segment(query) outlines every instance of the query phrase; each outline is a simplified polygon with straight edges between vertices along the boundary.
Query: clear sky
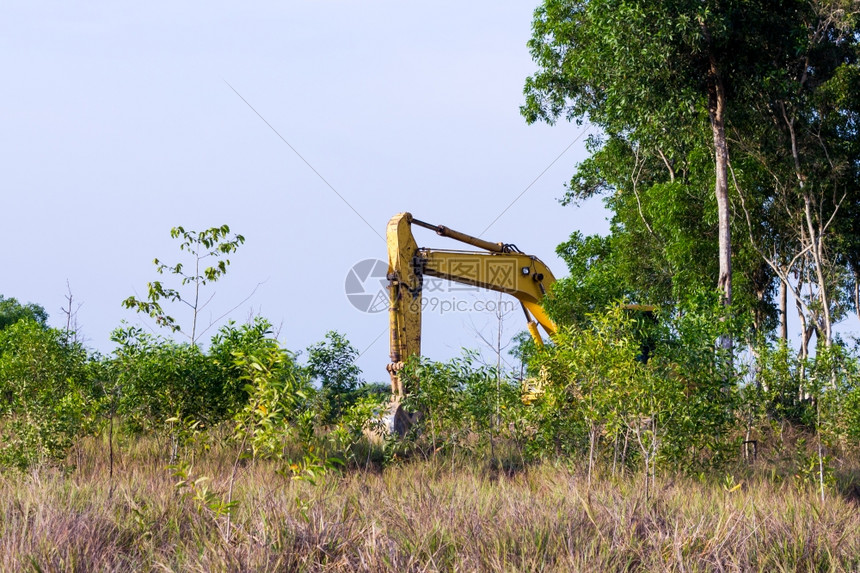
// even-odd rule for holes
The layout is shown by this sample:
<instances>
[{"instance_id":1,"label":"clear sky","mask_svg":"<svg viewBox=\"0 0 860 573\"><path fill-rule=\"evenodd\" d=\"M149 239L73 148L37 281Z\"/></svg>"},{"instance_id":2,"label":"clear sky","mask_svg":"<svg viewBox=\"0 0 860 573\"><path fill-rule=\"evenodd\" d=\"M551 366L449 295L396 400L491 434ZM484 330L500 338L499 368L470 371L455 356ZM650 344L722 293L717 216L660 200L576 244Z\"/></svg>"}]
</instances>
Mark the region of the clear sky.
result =
<instances>
[{"instance_id":1,"label":"clear sky","mask_svg":"<svg viewBox=\"0 0 860 573\"><path fill-rule=\"evenodd\" d=\"M368 380L387 380L387 313L361 313L344 294L346 274L358 260L385 257L384 230L391 215L407 210L424 220L478 235L495 220L483 237L513 243L544 260L561 277L565 268L553 251L572 231L607 232L606 215L598 202L579 208L559 206L564 184L584 155L583 137L553 163L583 132L576 124L527 126L518 112L524 79L534 70L526 45L534 6L529 2L335 2L58 2L6 0L0 7L0 130L0 173L3 202L3 247L0 251L0 294L42 304L59 327L67 280L80 307L78 318L89 347L110 352L109 333L124 319L141 323L142 317L120 307L125 296L145 293L147 281L156 278L151 259L180 260L168 230L178 224L195 230L227 223L246 238L205 315L206 322L237 305L261 283L254 296L231 315L240 322L256 311L281 326L280 339L297 351L322 338L327 329L341 330L363 354L359 362ZM442 359L459 353L459 347L482 348L478 333L494 340L498 326L492 312L433 312L425 315L424 354ZM228 81L351 206L347 206L227 85ZM505 340L524 327L518 310L505 320ZM448 291L439 296L472 302L494 296ZM416 230L421 246L446 246L444 240Z\"/></svg>"}]
</instances>

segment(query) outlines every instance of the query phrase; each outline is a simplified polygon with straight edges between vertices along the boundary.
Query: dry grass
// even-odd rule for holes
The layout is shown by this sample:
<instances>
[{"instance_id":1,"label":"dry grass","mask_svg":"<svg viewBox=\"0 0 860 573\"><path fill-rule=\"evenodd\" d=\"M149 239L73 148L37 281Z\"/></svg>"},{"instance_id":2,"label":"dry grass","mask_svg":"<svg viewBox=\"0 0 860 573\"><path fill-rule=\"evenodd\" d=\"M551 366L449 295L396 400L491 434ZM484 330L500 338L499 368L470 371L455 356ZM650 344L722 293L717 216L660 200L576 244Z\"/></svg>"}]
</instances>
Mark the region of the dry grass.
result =
<instances>
[{"instance_id":1,"label":"dry grass","mask_svg":"<svg viewBox=\"0 0 860 573\"><path fill-rule=\"evenodd\" d=\"M266 464L249 465L241 469L236 486L237 505L228 540L226 521L177 493L173 479L148 442L125 448L110 491L105 453L92 443L78 456L79 468L66 476L59 469L0 475L0 570L7 571L516 571L625 570L668 571L860 571L860 513L854 503L831 491L823 505L814 490L799 490L789 482L777 485L763 479L748 481L735 491L685 478L660 478L652 497L646 498L638 477L598 478L589 492L583 475L548 463L509 475L452 463L412 462L380 472L351 471L316 485L282 479ZM230 474L230 451L215 449L193 470L196 475L213 476L212 488L223 493Z\"/></svg>"}]
</instances>

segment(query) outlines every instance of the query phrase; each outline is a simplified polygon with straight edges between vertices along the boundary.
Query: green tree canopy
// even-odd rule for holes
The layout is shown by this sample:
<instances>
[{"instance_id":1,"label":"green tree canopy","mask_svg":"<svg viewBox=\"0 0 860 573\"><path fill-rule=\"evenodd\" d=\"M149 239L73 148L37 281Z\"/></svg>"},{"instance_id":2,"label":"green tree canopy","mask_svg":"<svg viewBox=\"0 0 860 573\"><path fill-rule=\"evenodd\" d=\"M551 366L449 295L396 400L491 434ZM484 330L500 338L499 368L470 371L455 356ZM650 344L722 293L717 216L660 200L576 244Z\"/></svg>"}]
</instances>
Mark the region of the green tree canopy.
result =
<instances>
[{"instance_id":1,"label":"green tree canopy","mask_svg":"<svg viewBox=\"0 0 860 573\"><path fill-rule=\"evenodd\" d=\"M0 294L0 331L23 319L31 319L41 326L46 328L47 324L48 314L42 306L34 303L20 304L16 298L6 298Z\"/></svg>"},{"instance_id":2,"label":"green tree canopy","mask_svg":"<svg viewBox=\"0 0 860 573\"><path fill-rule=\"evenodd\" d=\"M324 340L309 347L307 369L310 376L321 384L322 388L330 390L336 394L341 394L353 391L360 385L361 369L354 363L358 356L358 352L346 338L345 336L336 331L328 331L325 336Z\"/></svg>"},{"instance_id":3,"label":"green tree canopy","mask_svg":"<svg viewBox=\"0 0 860 573\"><path fill-rule=\"evenodd\" d=\"M783 68L795 44L803 35L808 4L797 0L752 2L741 0L545 0L535 12L530 50L540 70L525 82L526 104L520 109L529 122L541 120L551 123L561 116L593 123L601 128L604 136L591 142L602 155L602 170L626 171L633 185L623 190L635 193L639 214L646 222L640 190L671 191L654 187L686 180L688 164L700 162L703 149L710 158L710 177L696 172L697 185L708 183L713 186L718 269L716 284L723 290L726 302L732 302L732 285L729 186L729 140L725 131L734 108L749 105L751 96L765 87L774 70ZM607 189L586 167L574 179L573 191L580 197ZM661 163L664 169L657 181L649 177ZM695 194L686 201L702 201L701 194Z\"/></svg>"}]
</instances>

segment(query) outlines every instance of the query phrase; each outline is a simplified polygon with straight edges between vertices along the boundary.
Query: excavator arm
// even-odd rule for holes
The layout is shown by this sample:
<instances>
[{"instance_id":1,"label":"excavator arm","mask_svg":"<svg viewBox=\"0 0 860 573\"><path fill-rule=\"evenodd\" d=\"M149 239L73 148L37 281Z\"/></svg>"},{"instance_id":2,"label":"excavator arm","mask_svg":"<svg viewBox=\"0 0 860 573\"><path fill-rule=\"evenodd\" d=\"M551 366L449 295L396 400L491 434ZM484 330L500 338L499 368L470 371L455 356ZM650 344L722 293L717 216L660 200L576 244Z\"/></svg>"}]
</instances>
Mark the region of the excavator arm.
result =
<instances>
[{"instance_id":1,"label":"excavator arm","mask_svg":"<svg viewBox=\"0 0 860 573\"><path fill-rule=\"evenodd\" d=\"M414 219L410 213L400 213L390 220L387 230L389 265L388 273L390 304L390 363L387 368L391 378L393 397L398 401L405 393L398 373L408 357L421 354L421 321L423 280L425 276L436 277L508 294L518 299L521 303L530 333L538 344L543 344L537 326L541 326L550 335L556 334L556 326L543 310L541 303L555 279L548 267L536 257L522 253L514 245L490 242L440 226L433 225ZM438 234L479 248L485 251L462 251L419 248L412 233L412 225L420 226L434 231Z\"/></svg>"}]
</instances>

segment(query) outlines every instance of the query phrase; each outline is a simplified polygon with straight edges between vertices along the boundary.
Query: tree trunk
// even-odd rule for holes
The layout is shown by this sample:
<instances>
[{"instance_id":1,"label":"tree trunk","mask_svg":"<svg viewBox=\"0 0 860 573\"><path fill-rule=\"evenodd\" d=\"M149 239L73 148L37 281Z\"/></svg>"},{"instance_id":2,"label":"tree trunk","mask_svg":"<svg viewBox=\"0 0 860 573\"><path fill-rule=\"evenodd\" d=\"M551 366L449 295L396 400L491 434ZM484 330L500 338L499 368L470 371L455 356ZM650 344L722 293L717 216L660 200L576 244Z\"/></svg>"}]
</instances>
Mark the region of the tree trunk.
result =
<instances>
[{"instance_id":1,"label":"tree trunk","mask_svg":"<svg viewBox=\"0 0 860 573\"><path fill-rule=\"evenodd\" d=\"M788 339L787 320L787 286L785 280L780 280L779 295L780 323L780 339L787 344Z\"/></svg>"},{"instance_id":2,"label":"tree trunk","mask_svg":"<svg viewBox=\"0 0 860 573\"><path fill-rule=\"evenodd\" d=\"M790 135L792 156L799 189L802 194L804 205L804 214L806 226L806 230L809 234L810 253L814 264L814 270L818 284L818 297L822 305L824 338L825 346L829 348L832 342L832 322L829 305L829 298L827 294L827 287L824 275L823 235L826 229L824 222L820 220L816 221L813 215L812 197L806 187L806 177L802 171L795 127L795 118L793 113L789 116L784 103L780 107Z\"/></svg>"},{"instance_id":3,"label":"tree trunk","mask_svg":"<svg viewBox=\"0 0 860 573\"><path fill-rule=\"evenodd\" d=\"M723 293L723 301L725 305L730 305L732 301L730 213L728 195L728 151L725 130L725 119L726 97L724 86L713 54L710 60L709 113L714 142L715 164L715 190L718 212L718 224L719 274L717 286ZM730 336L724 336L720 342L724 349L732 351L732 340Z\"/></svg>"},{"instance_id":4,"label":"tree trunk","mask_svg":"<svg viewBox=\"0 0 860 573\"><path fill-rule=\"evenodd\" d=\"M822 306L823 330L825 346L828 348L832 346L832 320L829 305L830 302L827 293L827 286L823 268L824 262L824 258L822 245L823 241L823 229L819 228L817 233L814 225L812 212L811 199L807 193L804 193L804 212L812 245L811 252L815 266L815 272L819 290L818 295ZM801 179L801 189L803 189L803 182Z\"/></svg>"},{"instance_id":5,"label":"tree trunk","mask_svg":"<svg viewBox=\"0 0 860 573\"><path fill-rule=\"evenodd\" d=\"M854 270L854 297L855 311L857 315L858 319L860 319L860 273L856 270Z\"/></svg>"},{"instance_id":6,"label":"tree trunk","mask_svg":"<svg viewBox=\"0 0 860 573\"><path fill-rule=\"evenodd\" d=\"M725 130L725 112L726 98L723 84L715 63L712 57L711 66L711 78L712 84L709 94L709 108L711 125L713 134L715 154L715 193L718 207L719 239L719 270L718 287L723 291L725 304L731 304L732 295L731 284L731 247L728 192L728 151Z\"/></svg>"},{"instance_id":7,"label":"tree trunk","mask_svg":"<svg viewBox=\"0 0 860 573\"><path fill-rule=\"evenodd\" d=\"M801 345L800 345L798 358L802 360L808 357L808 341L809 343L811 329L808 325L806 316L800 304L796 305L799 320L801 324Z\"/></svg>"}]
</instances>

